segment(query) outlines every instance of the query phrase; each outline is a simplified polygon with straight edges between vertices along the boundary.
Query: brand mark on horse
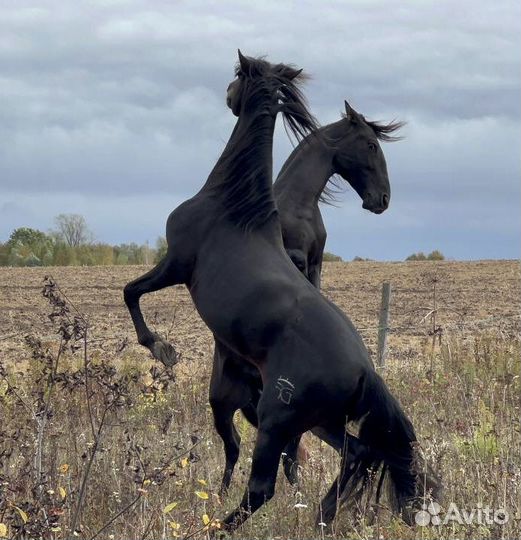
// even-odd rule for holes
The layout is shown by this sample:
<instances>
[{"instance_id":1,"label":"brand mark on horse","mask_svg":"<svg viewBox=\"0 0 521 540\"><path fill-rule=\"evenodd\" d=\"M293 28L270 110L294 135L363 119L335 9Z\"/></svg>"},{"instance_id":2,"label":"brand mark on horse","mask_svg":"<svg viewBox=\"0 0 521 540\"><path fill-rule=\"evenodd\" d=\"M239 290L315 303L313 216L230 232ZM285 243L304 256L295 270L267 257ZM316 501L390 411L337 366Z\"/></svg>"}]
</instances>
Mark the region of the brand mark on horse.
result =
<instances>
[{"instance_id":1,"label":"brand mark on horse","mask_svg":"<svg viewBox=\"0 0 521 540\"><path fill-rule=\"evenodd\" d=\"M295 387L289 380L284 378L281 376L277 379L276 388L279 392L277 399L288 405L290 404L293 394Z\"/></svg>"}]
</instances>

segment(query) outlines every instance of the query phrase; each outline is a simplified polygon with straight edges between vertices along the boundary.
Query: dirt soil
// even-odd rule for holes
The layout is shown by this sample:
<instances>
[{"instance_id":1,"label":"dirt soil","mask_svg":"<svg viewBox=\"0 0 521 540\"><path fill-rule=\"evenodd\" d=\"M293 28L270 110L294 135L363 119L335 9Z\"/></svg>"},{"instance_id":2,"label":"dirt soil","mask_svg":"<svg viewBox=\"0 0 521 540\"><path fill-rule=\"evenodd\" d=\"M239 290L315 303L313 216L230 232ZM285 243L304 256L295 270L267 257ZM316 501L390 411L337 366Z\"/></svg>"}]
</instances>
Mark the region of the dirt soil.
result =
<instances>
[{"instance_id":1,"label":"dirt soil","mask_svg":"<svg viewBox=\"0 0 521 540\"><path fill-rule=\"evenodd\" d=\"M434 327L444 338L451 335L470 336L476 329L519 336L521 276L519 261L433 262L388 263L374 262L326 263L323 272L323 293L347 313L361 333L374 358L376 347L382 283L390 281L392 288L389 346L389 360L413 359L418 349L431 343ZM126 283L144 273L149 268L142 266L113 266L105 267L0 268L0 355L4 360L19 362L25 355L24 336L31 333L44 337L52 331L47 315L49 307L40 293L44 276L52 275L68 298L89 321L91 350L110 351L124 347L148 358L148 352L137 344L131 321L123 302L122 289ZM148 322L157 332L168 337L188 362L211 358L212 344L211 334L199 317L185 288L180 286L147 295L141 301ZM437 309L435 321L432 312L435 305Z\"/></svg>"}]
</instances>

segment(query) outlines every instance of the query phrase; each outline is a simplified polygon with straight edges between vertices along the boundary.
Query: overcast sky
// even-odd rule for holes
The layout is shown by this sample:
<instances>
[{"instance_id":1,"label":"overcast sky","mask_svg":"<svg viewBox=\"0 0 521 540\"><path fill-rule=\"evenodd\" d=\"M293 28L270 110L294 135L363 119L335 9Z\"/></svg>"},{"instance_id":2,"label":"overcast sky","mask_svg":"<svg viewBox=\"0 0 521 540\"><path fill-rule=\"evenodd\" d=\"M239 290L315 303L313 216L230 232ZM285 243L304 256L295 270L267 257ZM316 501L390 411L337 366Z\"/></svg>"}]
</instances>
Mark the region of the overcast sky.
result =
<instances>
[{"instance_id":1,"label":"overcast sky","mask_svg":"<svg viewBox=\"0 0 521 540\"><path fill-rule=\"evenodd\" d=\"M225 90L232 77L238 47L248 55L266 54L270 60L297 64L314 77L305 89L313 111L323 124L338 120L345 98L370 120L407 120L403 141L384 145L392 190L391 207L382 216L364 211L356 192L347 188L338 207L323 209L328 235L327 249L351 260L355 255L383 260L401 260L412 252L439 249L448 257L459 259L514 258L520 257L521 147L521 5L520 1L445 0L271 1L253 2L226 0L215 1L103 0L84 2L4 0L0 3L0 241L5 241L15 227L26 226L48 231L57 213L83 213L97 240L111 243L156 241L170 211L200 188L224 147L236 120L224 104ZM292 149L282 129L277 130L274 146L276 171Z\"/></svg>"}]
</instances>

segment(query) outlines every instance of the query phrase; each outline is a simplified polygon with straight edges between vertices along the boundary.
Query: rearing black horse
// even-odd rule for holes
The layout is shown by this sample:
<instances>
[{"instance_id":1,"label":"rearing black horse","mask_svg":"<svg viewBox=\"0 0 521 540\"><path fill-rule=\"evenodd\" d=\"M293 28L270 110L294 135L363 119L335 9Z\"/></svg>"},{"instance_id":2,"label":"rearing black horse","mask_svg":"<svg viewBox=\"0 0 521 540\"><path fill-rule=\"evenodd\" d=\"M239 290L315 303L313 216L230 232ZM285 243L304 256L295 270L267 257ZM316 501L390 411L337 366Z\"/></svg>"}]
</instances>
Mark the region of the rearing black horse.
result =
<instances>
[{"instance_id":1,"label":"rearing black horse","mask_svg":"<svg viewBox=\"0 0 521 540\"><path fill-rule=\"evenodd\" d=\"M309 135L296 147L284 164L274 185L274 193L281 226L284 246L294 265L319 289L323 254L327 234L323 223L319 201L329 202L333 197L329 184L334 175L338 175L350 184L363 201L363 207L376 214L380 214L387 209L390 198L390 188L385 158L378 140L393 141L400 139L392 134L403 126L403 122L393 122L386 124L368 121L345 101L345 113L341 119L320 129L319 136ZM256 409L262 387L262 381L258 370L216 341L212 375L210 385L210 400L216 429L223 441L226 461L220 492L224 494L229 486L235 465L239 456L240 437L233 423L233 415L239 408L250 423L257 427ZM297 483L297 451L299 443L298 437L283 450L283 461L285 474L291 483ZM227 101L231 103L236 84L231 84L227 93Z\"/></svg>"},{"instance_id":2,"label":"rearing black horse","mask_svg":"<svg viewBox=\"0 0 521 540\"><path fill-rule=\"evenodd\" d=\"M421 489L414 451L415 434L411 423L372 366L362 340L347 317L312 286L293 264L283 247L280 225L272 193L272 144L276 115L280 111L292 132L302 135L315 129L316 125L297 86L303 78L301 72L283 64L272 65L264 60L239 56L237 87L232 108L239 117L226 148L200 192L177 208L167 221L168 252L162 262L153 270L125 287L125 299L135 325L139 342L149 348L156 358L171 357L176 351L147 328L139 307L139 298L144 293L178 283L186 283L199 314L219 341L256 366L262 377L264 389L257 408L259 426L248 486L240 505L223 520L223 528L233 531L273 495L281 451L291 439L317 426L334 438L344 439L346 421L360 421L359 436L365 448L347 466L346 453L342 454L340 474L323 501L323 521L331 521L336 511L337 494L365 479L369 468L384 463L394 489L398 510L406 509Z\"/></svg>"}]
</instances>

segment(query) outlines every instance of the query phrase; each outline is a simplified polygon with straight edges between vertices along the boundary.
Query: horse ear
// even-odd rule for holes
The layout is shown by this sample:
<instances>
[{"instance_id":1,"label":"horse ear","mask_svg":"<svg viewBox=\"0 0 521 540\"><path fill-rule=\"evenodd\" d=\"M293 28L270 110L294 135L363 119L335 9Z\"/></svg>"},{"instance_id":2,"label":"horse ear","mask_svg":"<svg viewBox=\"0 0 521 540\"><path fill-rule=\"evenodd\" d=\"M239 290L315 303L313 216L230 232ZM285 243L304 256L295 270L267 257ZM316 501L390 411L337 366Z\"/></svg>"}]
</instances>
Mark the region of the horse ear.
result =
<instances>
[{"instance_id":1,"label":"horse ear","mask_svg":"<svg viewBox=\"0 0 521 540\"><path fill-rule=\"evenodd\" d=\"M238 54L241 70L244 74L248 74L249 73L250 63L247 57L245 57L241 52L239 48L238 50Z\"/></svg>"},{"instance_id":2,"label":"horse ear","mask_svg":"<svg viewBox=\"0 0 521 540\"><path fill-rule=\"evenodd\" d=\"M345 107L346 119L347 119L351 122L356 123L357 117L356 119L356 114L355 112L346 100L344 102Z\"/></svg>"},{"instance_id":3,"label":"horse ear","mask_svg":"<svg viewBox=\"0 0 521 540\"><path fill-rule=\"evenodd\" d=\"M289 80L292 80L296 78L302 73L303 69L299 69L287 68L285 75Z\"/></svg>"}]
</instances>

